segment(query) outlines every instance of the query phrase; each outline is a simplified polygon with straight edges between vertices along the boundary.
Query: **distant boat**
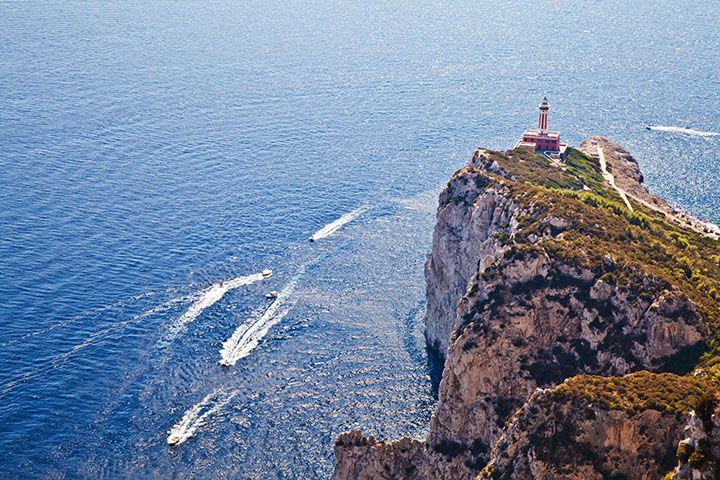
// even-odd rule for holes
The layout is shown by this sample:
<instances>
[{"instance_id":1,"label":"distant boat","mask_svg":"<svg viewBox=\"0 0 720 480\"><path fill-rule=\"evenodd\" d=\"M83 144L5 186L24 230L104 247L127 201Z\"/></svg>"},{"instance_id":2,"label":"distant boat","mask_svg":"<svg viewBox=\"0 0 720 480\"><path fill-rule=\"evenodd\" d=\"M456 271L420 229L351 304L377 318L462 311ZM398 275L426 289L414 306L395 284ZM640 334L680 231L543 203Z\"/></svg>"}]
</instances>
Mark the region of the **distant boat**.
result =
<instances>
[{"instance_id":1,"label":"distant boat","mask_svg":"<svg viewBox=\"0 0 720 480\"><path fill-rule=\"evenodd\" d=\"M668 126L664 125L646 125L644 129L648 130L682 134L701 137L713 137L720 136L720 132L696 130L692 128L688 127Z\"/></svg>"},{"instance_id":2,"label":"distant boat","mask_svg":"<svg viewBox=\"0 0 720 480\"><path fill-rule=\"evenodd\" d=\"M266 298L270 299L274 299L278 297L278 292L276 291L272 291L266 294Z\"/></svg>"}]
</instances>

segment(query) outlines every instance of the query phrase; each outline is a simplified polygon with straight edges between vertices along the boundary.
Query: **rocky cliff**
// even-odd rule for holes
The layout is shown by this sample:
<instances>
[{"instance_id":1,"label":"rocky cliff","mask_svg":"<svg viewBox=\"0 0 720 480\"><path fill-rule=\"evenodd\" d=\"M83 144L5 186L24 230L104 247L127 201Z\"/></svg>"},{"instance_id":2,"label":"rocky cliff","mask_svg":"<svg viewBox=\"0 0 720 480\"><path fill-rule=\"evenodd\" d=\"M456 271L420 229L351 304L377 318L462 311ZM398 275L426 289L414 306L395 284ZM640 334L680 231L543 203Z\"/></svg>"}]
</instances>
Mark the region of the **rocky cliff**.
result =
<instances>
[{"instance_id":1,"label":"rocky cliff","mask_svg":"<svg viewBox=\"0 0 720 480\"><path fill-rule=\"evenodd\" d=\"M720 317L720 250L718 242L670 223L662 212L667 204L644 189L639 168L628 152L604 137L591 137L559 163L527 152L477 150L467 166L455 173L440 197L433 246L426 265L428 344L446 356L437 405L426 441L404 439L393 443L379 442L355 432L341 436L336 446L336 478L562 478L658 478L676 468L674 479L695 470L676 450L696 404L714 405L714 397L703 394L716 391L717 327ZM628 209L613 188L605 183L593 151L600 145L616 184L632 197L634 210ZM709 439L704 441L703 468L715 461Z\"/></svg>"},{"instance_id":2,"label":"rocky cliff","mask_svg":"<svg viewBox=\"0 0 720 480\"><path fill-rule=\"evenodd\" d=\"M480 474L479 479L565 479L569 480L618 478L652 480L663 478L676 465L676 448L684 436L684 429L689 418L686 412L695 407L703 397L707 385L701 379L682 378L669 374L654 375L648 372L640 372L617 378L575 376L556 388L536 391L510 420L496 443L490 456L491 460Z\"/></svg>"}]
</instances>

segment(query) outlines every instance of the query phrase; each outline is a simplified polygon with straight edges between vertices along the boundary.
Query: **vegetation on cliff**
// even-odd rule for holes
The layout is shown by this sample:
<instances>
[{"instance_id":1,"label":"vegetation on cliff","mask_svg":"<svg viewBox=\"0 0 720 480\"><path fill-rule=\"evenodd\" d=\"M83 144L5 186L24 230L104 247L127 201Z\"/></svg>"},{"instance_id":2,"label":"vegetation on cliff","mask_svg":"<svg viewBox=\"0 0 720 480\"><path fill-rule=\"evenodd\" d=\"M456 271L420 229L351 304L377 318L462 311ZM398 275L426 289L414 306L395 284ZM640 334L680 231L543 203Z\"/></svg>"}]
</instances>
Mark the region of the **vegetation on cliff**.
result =
<instances>
[{"instance_id":1,"label":"vegetation on cliff","mask_svg":"<svg viewBox=\"0 0 720 480\"><path fill-rule=\"evenodd\" d=\"M692 410L699 410L701 406L707 405L707 394L716 386L703 376L679 376L667 373L655 374L646 371L642 371L619 377L606 377L590 375L581 375L570 378L550 392L548 399L561 400L569 398L583 398L611 409L641 411L649 409L668 412L687 413Z\"/></svg>"},{"instance_id":2,"label":"vegetation on cliff","mask_svg":"<svg viewBox=\"0 0 720 480\"><path fill-rule=\"evenodd\" d=\"M484 155L497 164L502 175L486 173L494 182L504 182L525 212L511 241L512 250L519 252L543 251L551 257L574 263L602 274L606 283L644 293L642 279L649 276L660 282L663 288L676 288L691 299L700 315L710 327L702 358L691 360L691 367L711 367L720 363L720 242L672 223L661 214L633 201L634 211L628 210L616 192L604 183L598 161L577 150L571 149L563 167L554 165L544 157L523 151L495 152L483 150ZM550 221L551 217L563 219L562 232Z\"/></svg>"}]
</instances>

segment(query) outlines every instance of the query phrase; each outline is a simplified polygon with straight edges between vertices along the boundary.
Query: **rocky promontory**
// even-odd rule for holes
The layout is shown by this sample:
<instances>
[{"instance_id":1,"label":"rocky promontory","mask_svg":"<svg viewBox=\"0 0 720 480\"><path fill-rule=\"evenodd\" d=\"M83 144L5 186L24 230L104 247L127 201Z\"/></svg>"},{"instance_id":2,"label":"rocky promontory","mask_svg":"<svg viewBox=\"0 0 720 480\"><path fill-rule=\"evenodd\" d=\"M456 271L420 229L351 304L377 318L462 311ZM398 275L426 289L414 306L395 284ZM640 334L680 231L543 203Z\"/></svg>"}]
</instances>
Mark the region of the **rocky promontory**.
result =
<instances>
[{"instance_id":1,"label":"rocky promontory","mask_svg":"<svg viewBox=\"0 0 720 480\"><path fill-rule=\"evenodd\" d=\"M478 148L467 165L455 173L440 196L432 250L426 263L428 344L445 358L437 405L425 440L378 441L357 431L340 435L335 447L337 479L591 478L714 478L717 463L715 397L718 386L718 322L720 318L720 243L672 221L666 201L647 192L638 164L626 150L604 137L590 137L561 162L523 151L495 152ZM601 147L616 188L605 181L596 154ZM627 193L631 209L618 193Z\"/></svg>"}]
</instances>

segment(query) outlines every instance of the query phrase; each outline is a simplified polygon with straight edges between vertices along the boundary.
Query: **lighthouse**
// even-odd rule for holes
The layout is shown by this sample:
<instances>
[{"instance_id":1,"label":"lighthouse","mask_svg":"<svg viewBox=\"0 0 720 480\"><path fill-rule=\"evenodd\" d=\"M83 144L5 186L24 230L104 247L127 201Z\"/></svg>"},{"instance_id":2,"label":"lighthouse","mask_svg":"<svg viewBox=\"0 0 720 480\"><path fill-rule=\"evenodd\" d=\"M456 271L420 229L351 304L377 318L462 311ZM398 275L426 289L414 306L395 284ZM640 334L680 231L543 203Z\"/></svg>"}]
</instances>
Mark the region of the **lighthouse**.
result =
<instances>
[{"instance_id":1,"label":"lighthouse","mask_svg":"<svg viewBox=\"0 0 720 480\"><path fill-rule=\"evenodd\" d=\"M539 106L538 124L537 129L529 129L524 132L521 139L516 144L514 148L541 154L549 158L560 159L564 158L568 145L560 143L560 132L549 131L549 114L550 106L546 97L543 98Z\"/></svg>"},{"instance_id":2,"label":"lighthouse","mask_svg":"<svg viewBox=\"0 0 720 480\"><path fill-rule=\"evenodd\" d=\"M538 129L540 133L547 133L548 129L548 121L549 105L546 97L545 96L539 106L539 112Z\"/></svg>"}]
</instances>

